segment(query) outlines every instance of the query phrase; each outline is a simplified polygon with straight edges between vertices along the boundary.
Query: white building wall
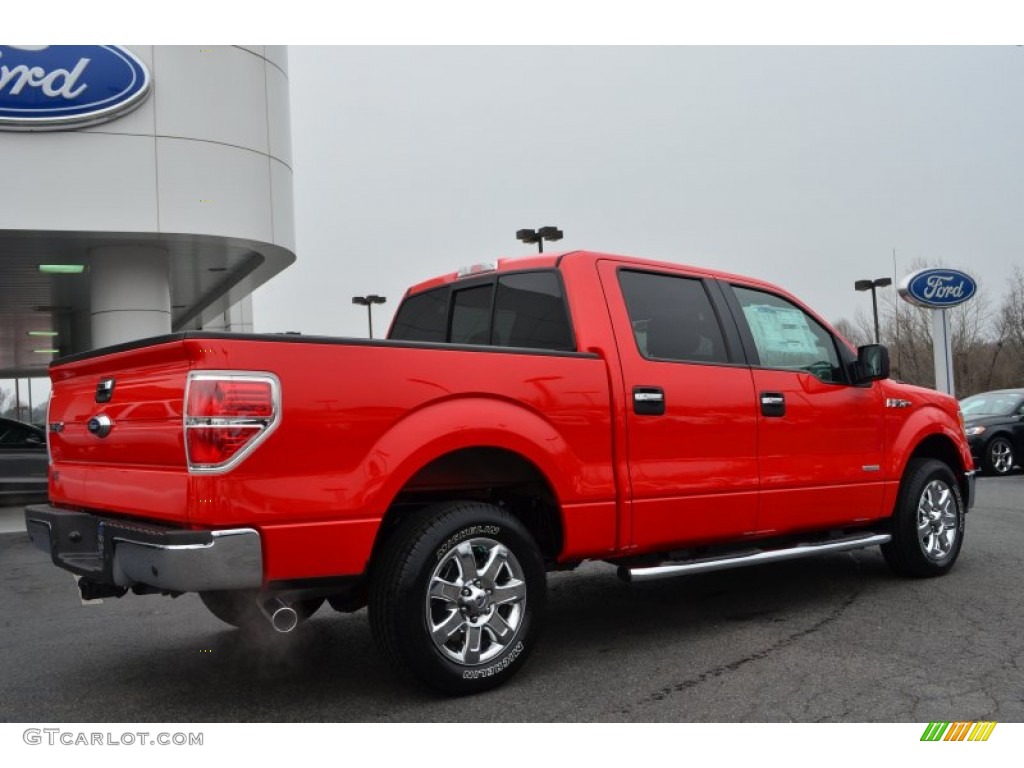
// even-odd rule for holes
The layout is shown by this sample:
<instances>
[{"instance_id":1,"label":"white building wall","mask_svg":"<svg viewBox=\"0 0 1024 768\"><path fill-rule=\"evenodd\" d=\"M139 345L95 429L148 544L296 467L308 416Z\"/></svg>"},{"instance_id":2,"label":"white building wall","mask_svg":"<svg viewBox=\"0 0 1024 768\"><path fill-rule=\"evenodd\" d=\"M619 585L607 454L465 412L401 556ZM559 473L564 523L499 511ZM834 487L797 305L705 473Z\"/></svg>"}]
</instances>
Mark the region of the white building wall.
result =
<instances>
[{"instance_id":1,"label":"white building wall","mask_svg":"<svg viewBox=\"0 0 1024 768\"><path fill-rule=\"evenodd\" d=\"M203 330L215 332L244 333L254 333L252 298L250 294L227 310L203 325Z\"/></svg>"},{"instance_id":2,"label":"white building wall","mask_svg":"<svg viewBox=\"0 0 1024 768\"><path fill-rule=\"evenodd\" d=\"M208 234L273 243L294 252L288 89L286 55L275 47L271 62L258 53L264 46L128 46L150 69L154 84L151 95L136 110L114 121L75 131L4 133L4 177L17 183L0 185L0 229Z\"/></svg>"},{"instance_id":3,"label":"white building wall","mask_svg":"<svg viewBox=\"0 0 1024 768\"><path fill-rule=\"evenodd\" d=\"M247 294L295 261L295 241L287 52L284 46L126 46L150 70L152 90L136 109L105 123L66 130L0 131L0 279L22 274L26 287L54 286L53 299L37 299L7 313L19 323L42 321L37 305L61 305L51 324L71 326L61 334L61 354L171 330L204 327L252 331L252 309ZM160 296L159 306L146 304L142 292L122 297L126 280L116 280L110 258L91 260L106 248L120 248L119 254L141 253L139 265L121 264L148 285L146 295ZM90 268L79 278L53 278L45 285L30 270L57 253L62 261L83 262ZM163 287L149 285L149 278L159 274L181 289L168 300ZM8 353L6 367L26 368L26 351ZM153 252L166 252L166 268L149 265ZM130 312L144 312L147 323L132 322ZM104 309L89 306L102 297Z\"/></svg>"}]
</instances>

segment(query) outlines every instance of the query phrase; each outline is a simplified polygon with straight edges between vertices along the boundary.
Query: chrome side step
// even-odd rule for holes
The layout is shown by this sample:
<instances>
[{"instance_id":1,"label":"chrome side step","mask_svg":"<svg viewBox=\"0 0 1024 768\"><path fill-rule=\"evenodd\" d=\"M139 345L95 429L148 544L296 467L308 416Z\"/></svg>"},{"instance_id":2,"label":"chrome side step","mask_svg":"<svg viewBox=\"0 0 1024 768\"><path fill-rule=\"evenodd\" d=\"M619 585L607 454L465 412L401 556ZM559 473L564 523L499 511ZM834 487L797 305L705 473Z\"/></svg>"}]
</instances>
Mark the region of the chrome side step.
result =
<instances>
[{"instance_id":1,"label":"chrome side step","mask_svg":"<svg viewBox=\"0 0 1024 768\"><path fill-rule=\"evenodd\" d=\"M765 551L754 551L747 554L734 555L646 567L620 568L620 575L628 581L635 582L647 581L684 574L708 572L801 558L820 554L847 551L886 543L891 540L890 534L868 534L816 544L803 544L784 549Z\"/></svg>"}]
</instances>

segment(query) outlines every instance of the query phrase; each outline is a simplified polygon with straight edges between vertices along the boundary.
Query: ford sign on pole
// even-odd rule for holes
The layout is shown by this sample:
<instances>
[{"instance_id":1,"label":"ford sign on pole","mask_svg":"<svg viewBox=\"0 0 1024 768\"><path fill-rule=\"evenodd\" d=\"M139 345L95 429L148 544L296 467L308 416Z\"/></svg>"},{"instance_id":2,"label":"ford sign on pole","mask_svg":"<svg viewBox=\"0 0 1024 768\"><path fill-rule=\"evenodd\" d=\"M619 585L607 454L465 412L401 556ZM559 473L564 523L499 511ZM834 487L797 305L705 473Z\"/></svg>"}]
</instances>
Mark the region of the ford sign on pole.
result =
<instances>
[{"instance_id":1,"label":"ford sign on pole","mask_svg":"<svg viewBox=\"0 0 1024 768\"><path fill-rule=\"evenodd\" d=\"M951 341L951 337L946 310L964 303L973 297L978 289L974 279L965 273L955 269L931 268L914 272L903 278L898 287L898 294L909 303L932 310L932 332L936 389L955 396Z\"/></svg>"},{"instance_id":2,"label":"ford sign on pole","mask_svg":"<svg viewBox=\"0 0 1024 768\"><path fill-rule=\"evenodd\" d=\"M977 288L976 282L968 275L958 270L933 268L918 271L905 276L898 286L899 295L905 300L920 307L938 309L948 309L965 302L974 296Z\"/></svg>"},{"instance_id":3,"label":"ford sign on pole","mask_svg":"<svg viewBox=\"0 0 1024 768\"><path fill-rule=\"evenodd\" d=\"M131 52L119 46L20 46L2 45L0 49L0 130L55 130L75 128L115 119L138 106L149 93L151 78L146 66Z\"/></svg>"}]
</instances>

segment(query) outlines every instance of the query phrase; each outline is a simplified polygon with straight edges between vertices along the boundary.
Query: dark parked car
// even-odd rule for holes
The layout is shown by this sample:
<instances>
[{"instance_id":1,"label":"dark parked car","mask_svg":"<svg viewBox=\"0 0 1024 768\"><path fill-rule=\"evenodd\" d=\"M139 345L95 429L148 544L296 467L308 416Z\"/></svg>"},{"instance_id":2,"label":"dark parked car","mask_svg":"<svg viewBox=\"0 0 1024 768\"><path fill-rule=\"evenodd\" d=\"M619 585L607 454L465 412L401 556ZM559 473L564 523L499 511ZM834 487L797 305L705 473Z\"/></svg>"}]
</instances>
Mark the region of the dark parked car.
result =
<instances>
[{"instance_id":1,"label":"dark parked car","mask_svg":"<svg viewBox=\"0 0 1024 768\"><path fill-rule=\"evenodd\" d=\"M988 474L1005 475L1011 472L1024 454L1024 389L1008 389L977 394L961 401L961 407L965 420L966 431L975 464Z\"/></svg>"},{"instance_id":2,"label":"dark parked car","mask_svg":"<svg viewBox=\"0 0 1024 768\"><path fill-rule=\"evenodd\" d=\"M48 497L48 459L45 430L33 425L0 417L0 505L7 505L45 501Z\"/></svg>"}]
</instances>

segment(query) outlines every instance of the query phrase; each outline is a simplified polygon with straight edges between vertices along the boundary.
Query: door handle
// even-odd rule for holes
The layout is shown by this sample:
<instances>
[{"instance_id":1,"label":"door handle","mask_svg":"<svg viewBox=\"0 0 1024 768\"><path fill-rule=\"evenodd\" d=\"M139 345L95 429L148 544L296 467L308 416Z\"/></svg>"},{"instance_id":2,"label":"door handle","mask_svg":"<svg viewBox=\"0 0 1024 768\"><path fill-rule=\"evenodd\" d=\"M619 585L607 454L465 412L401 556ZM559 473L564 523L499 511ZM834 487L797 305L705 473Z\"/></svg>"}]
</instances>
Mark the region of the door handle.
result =
<instances>
[{"instance_id":1,"label":"door handle","mask_svg":"<svg viewBox=\"0 0 1024 768\"><path fill-rule=\"evenodd\" d=\"M781 417L785 415L785 398L782 393L774 392L762 392L760 396L761 414L767 417Z\"/></svg>"},{"instance_id":2,"label":"door handle","mask_svg":"<svg viewBox=\"0 0 1024 768\"><path fill-rule=\"evenodd\" d=\"M659 387L639 386L633 387L633 394L634 412L639 415L664 415L665 411L665 398L663 389Z\"/></svg>"}]
</instances>

